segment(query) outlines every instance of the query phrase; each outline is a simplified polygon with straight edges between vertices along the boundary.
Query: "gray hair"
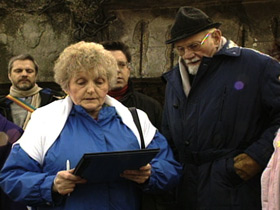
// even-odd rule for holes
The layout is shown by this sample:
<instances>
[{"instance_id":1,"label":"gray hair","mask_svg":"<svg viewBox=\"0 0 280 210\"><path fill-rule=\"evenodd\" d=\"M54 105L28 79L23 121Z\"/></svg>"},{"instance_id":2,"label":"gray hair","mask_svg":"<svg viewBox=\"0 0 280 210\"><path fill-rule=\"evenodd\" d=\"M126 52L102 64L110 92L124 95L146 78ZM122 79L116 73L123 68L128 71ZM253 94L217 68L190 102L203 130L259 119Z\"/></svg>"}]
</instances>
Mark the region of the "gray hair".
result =
<instances>
[{"instance_id":1,"label":"gray hair","mask_svg":"<svg viewBox=\"0 0 280 210\"><path fill-rule=\"evenodd\" d=\"M118 67L115 59L110 52L104 49L102 45L96 43L80 41L80 42L71 45L64 49L64 50L56 61L54 67L54 76L55 82L59 84L63 90L67 90L69 87L69 82L71 78L80 72L94 72L97 77L101 76L105 76L107 78L109 85L109 89L115 85L117 76L117 71Z\"/></svg>"},{"instance_id":2,"label":"gray hair","mask_svg":"<svg viewBox=\"0 0 280 210\"><path fill-rule=\"evenodd\" d=\"M22 60L21 61L25 60L29 60L33 62L35 69L36 75L38 72L39 66L33 57L34 56L32 56L29 54L21 54L16 56L15 56L10 59L8 65L8 74L11 74L11 71L13 67L14 62L18 60Z\"/></svg>"}]
</instances>

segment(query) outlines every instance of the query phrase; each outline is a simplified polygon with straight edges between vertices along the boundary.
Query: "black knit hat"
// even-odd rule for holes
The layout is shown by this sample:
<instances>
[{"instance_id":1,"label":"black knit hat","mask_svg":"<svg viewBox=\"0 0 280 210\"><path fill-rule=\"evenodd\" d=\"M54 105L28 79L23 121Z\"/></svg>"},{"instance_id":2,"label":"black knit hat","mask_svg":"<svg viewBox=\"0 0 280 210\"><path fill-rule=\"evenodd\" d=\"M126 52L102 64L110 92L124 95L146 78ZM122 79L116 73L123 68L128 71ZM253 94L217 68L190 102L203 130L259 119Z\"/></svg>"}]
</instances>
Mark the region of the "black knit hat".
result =
<instances>
[{"instance_id":1,"label":"black knit hat","mask_svg":"<svg viewBox=\"0 0 280 210\"><path fill-rule=\"evenodd\" d=\"M220 23L214 23L211 18L208 17L205 13L200 10L196 8L185 6L186 7L181 7L177 12L175 21L171 29L171 39L167 40L166 43L167 44L173 43L179 40L189 37L202 31L208 29L213 28L217 28L222 24Z\"/></svg>"}]
</instances>

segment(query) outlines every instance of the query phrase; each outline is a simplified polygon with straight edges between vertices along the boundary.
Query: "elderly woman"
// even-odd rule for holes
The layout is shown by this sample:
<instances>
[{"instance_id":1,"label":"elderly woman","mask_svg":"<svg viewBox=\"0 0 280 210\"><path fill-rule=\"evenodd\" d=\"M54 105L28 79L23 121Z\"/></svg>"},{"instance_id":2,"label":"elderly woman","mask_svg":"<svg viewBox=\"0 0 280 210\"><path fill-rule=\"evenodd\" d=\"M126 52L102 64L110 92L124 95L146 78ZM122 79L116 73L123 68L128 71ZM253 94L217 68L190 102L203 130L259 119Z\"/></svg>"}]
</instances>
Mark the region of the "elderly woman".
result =
<instances>
[{"instance_id":1,"label":"elderly woman","mask_svg":"<svg viewBox=\"0 0 280 210\"><path fill-rule=\"evenodd\" d=\"M33 114L24 134L13 148L10 155L1 172L0 179L0 185L9 196L15 200L40 209L61 209L72 210L90 209L104 210L115 209L132 210L140 208L140 194L141 190L149 191L166 190L173 188L180 180L181 167L174 159L166 140L155 128L150 122L144 112L138 110L146 147L151 148L160 148L160 152L150 163L136 170L127 170L122 173L123 181L99 183L91 183L73 174L74 169L65 170L65 161L70 160L73 169L84 153L131 150L136 150L140 148L139 144L140 140L139 134L128 109L116 100L108 96L107 93L115 82L117 65L110 52L106 51L100 44L80 42L66 48L55 63L54 72L55 80L68 95L65 99L59 100L36 110Z\"/></svg>"}]
</instances>

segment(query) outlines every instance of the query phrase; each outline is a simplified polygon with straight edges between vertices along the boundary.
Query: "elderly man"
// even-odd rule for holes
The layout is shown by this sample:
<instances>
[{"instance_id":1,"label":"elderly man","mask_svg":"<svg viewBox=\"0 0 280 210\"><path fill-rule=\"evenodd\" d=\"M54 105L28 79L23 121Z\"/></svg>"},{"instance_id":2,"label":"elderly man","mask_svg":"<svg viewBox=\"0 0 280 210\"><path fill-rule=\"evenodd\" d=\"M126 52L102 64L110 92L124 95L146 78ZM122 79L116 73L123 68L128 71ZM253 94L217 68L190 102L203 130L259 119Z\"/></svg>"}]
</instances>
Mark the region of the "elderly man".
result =
<instances>
[{"instance_id":1,"label":"elderly man","mask_svg":"<svg viewBox=\"0 0 280 210\"><path fill-rule=\"evenodd\" d=\"M219 28L221 24L213 21L201 10L191 7L181 7L178 12L171 30L171 38L165 42L173 45L179 56L179 64L172 70L163 75L167 83L162 131L172 145L179 161L184 164L184 177L179 188L179 201L176 209L201 209L222 210L261 209L260 176L273 151L272 141L280 124L280 64L273 58L250 49L238 47L231 41L226 39Z\"/></svg>"},{"instance_id":2,"label":"elderly man","mask_svg":"<svg viewBox=\"0 0 280 210\"><path fill-rule=\"evenodd\" d=\"M8 65L8 77L12 84L10 88L10 94L0 99L0 113L8 119L24 129L26 126L30 118L32 112L37 108L47 104L57 99L60 94L48 88L44 89L40 88L36 83L36 79L38 74L38 65L32 56L27 54L22 54L11 58Z\"/></svg>"}]
</instances>

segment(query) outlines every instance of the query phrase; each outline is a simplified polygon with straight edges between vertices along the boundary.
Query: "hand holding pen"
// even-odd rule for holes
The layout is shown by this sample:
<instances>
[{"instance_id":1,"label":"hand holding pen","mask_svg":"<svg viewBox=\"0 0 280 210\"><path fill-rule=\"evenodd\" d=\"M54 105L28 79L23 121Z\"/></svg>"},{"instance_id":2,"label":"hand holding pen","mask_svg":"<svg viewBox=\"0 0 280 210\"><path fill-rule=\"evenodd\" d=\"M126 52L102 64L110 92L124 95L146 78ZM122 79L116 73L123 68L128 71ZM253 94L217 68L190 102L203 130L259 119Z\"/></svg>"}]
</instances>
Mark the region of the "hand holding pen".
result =
<instances>
[{"instance_id":1,"label":"hand holding pen","mask_svg":"<svg viewBox=\"0 0 280 210\"><path fill-rule=\"evenodd\" d=\"M72 192L74 191L76 184L81 184L86 183L86 180L80 177L73 174L74 170L75 169L70 169L70 164L70 160L66 161L66 169L68 169L70 170L67 170L59 171L56 176L53 183L53 188L52 188L54 192L57 192L62 195L68 195Z\"/></svg>"}]
</instances>

